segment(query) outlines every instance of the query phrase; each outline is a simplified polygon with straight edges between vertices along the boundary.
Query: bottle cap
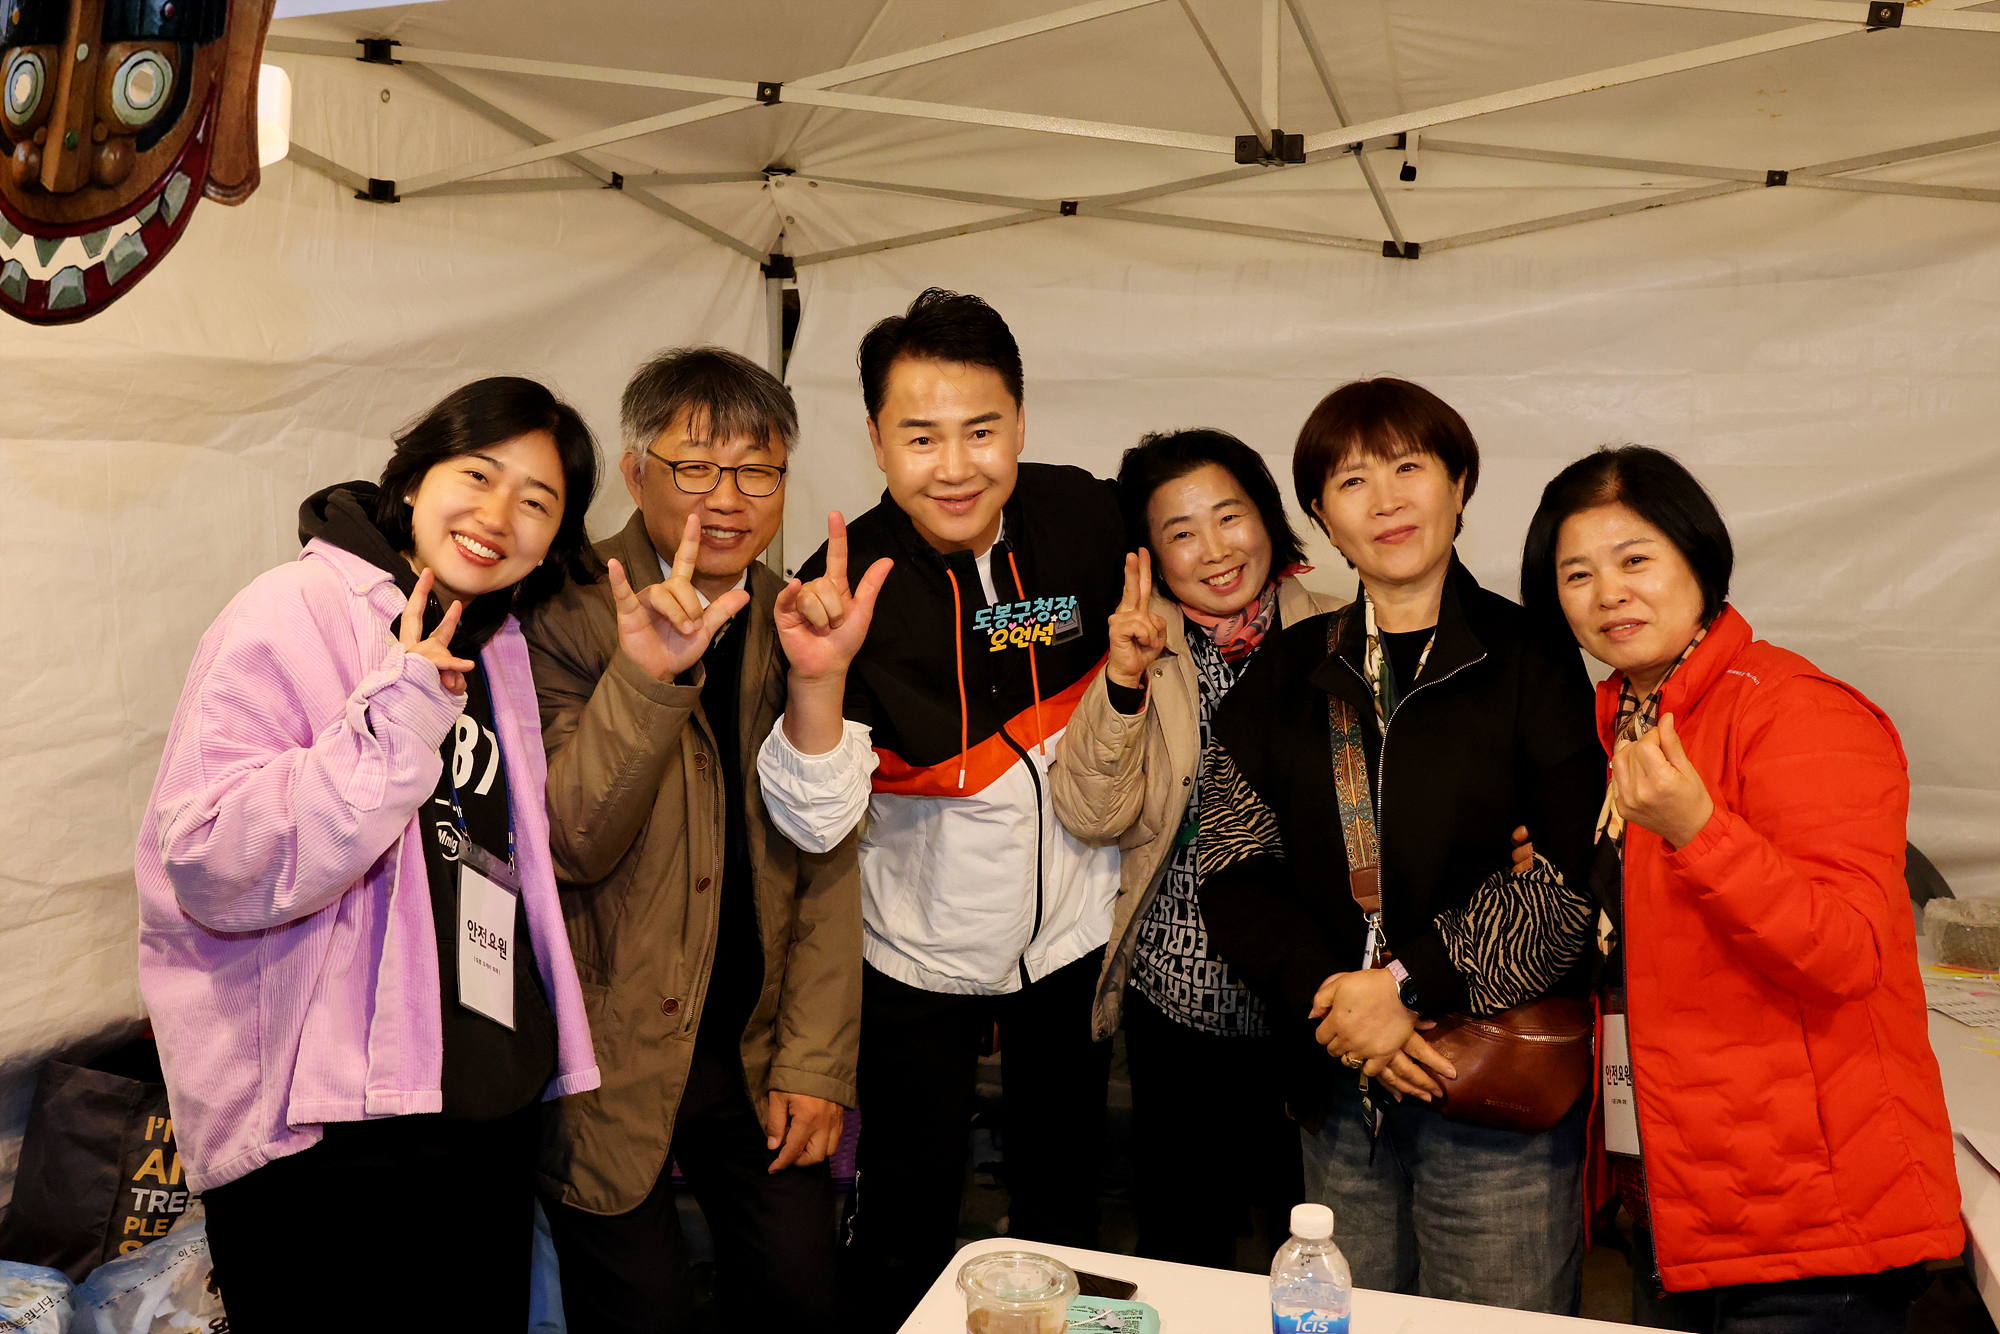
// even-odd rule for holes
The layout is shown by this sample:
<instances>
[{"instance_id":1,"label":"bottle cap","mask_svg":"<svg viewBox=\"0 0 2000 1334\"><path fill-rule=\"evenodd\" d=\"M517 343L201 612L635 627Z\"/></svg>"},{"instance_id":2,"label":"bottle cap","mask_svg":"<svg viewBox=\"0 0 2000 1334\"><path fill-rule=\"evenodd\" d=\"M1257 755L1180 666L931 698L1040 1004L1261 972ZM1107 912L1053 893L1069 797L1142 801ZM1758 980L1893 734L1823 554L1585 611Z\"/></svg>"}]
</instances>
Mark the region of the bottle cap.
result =
<instances>
[{"instance_id":1,"label":"bottle cap","mask_svg":"<svg viewBox=\"0 0 2000 1334\"><path fill-rule=\"evenodd\" d=\"M1294 1236L1308 1240L1325 1240L1333 1237L1334 1219L1332 1209L1324 1204L1303 1203L1293 1207L1290 1218L1290 1230Z\"/></svg>"}]
</instances>

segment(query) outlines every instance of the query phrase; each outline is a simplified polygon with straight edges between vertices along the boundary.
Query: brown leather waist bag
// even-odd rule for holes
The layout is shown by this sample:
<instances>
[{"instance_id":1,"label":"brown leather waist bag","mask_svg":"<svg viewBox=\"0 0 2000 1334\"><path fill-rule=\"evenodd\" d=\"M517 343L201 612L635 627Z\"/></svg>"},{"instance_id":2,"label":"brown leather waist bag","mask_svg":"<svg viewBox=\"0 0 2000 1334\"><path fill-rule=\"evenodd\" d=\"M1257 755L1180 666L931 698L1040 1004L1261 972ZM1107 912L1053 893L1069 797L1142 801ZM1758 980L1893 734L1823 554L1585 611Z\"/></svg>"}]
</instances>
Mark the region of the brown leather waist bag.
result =
<instances>
[{"instance_id":1,"label":"brown leather waist bag","mask_svg":"<svg viewBox=\"0 0 2000 1334\"><path fill-rule=\"evenodd\" d=\"M1437 1109L1444 1118L1533 1135L1551 1130L1589 1089L1595 1074L1593 1012L1588 1002L1565 997L1548 997L1486 1017L1454 1012L1423 1036L1459 1072L1456 1080L1438 1079L1447 1092Z\"/></svg>"}]
</instances>

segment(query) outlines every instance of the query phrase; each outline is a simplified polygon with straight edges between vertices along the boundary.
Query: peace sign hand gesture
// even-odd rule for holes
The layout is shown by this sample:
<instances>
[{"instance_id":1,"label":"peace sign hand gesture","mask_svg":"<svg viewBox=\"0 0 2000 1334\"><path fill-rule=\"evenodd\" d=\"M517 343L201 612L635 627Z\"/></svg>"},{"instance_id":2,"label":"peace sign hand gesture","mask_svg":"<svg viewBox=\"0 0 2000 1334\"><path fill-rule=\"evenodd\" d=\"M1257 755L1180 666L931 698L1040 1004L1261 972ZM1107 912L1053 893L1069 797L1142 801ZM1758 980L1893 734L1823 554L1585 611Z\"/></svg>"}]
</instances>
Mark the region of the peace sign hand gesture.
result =
<instances>
[{"instance_id":1,"label":"peace sign hand gesture","mask_svg":"<svg viewBox=\"0 0 2000 1334\"><path fill-rule=\"evenodd\" d=\"M449 693L462 696L466 693L464 673L473 670L476 663L452 655L449 645L462 613L462 605L456 599L450 604L436 630L428 637L422 637L422 621L435 580L432 570L426 569L420 575L400 620L397 639L406 654L422 657L437 668L440 682Z\"/></svg>"},{"instance_id":2,"label":"peace sign hand gesture","mask_svg":"<svg viewBox=\"0 0 2000 1334\"><path fill-rule=\"evenodd\" d=\"M1108 679L1118 685L1135 689L1143 685L1146 672L1166 647L1166 626L1164 620L1150 610L1152 583L1150 551L1144 547L1126 556L1123 597L1108 621L1109 657L1106 669Z\"/></svg>"},{"instance_id":3,"label":"peace sign hand gesture","mask_svg":"<svg viewBox=\"0 0 2000 1334\"><path fill-rule=\"evenodd\" d=\"M608 561L609 580L616 610L620 646L645 672L662 682L669 681L694 666L726 622L749 602L750 594L741 588L729 591L704 607L692 581L700 548L699 514L690 513L668 578L635 592L620 561Z\"/></svg>"},{"instance_id":4,"label":"peace sign hand gesture","mask_svg":"<svg viewBox=\"0 0 2000 1334\"><path fill-rule=\"evenodd\" d=\"M837 511L828 514L828 537L825 573L807 585L794 578L778 596L775 608L776 626L794 678L815 682L844 673L865 640L879 593L893 566L893 559L884 556L873 563L852 591L847 580L847 535L843 516Z\"/></svg>"}]
</instances>

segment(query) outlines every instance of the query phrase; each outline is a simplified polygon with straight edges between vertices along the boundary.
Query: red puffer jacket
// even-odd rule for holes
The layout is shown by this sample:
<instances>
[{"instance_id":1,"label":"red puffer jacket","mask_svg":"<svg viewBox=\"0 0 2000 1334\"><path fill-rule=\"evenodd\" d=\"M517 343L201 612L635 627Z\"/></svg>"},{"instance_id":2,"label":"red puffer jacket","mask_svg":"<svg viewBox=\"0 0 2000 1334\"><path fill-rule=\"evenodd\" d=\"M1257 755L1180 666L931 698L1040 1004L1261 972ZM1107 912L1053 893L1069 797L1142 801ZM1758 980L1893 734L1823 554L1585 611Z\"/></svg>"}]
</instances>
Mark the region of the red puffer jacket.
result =
<instances>
[{"instance_id":1,"label":"red puffer jacket","mask_svg":"<svg viewBox=\"0 0 2000 1334\"><path fill-rule=\"evenodd\" d=\"M1859 693L1797 655L1757 640L1736 610L1726 607L1702 643L1668 681L1662 703L1715 802L1714 815L1696 839L1678 852L1638 824L1628 825L1624 869L1629 1037L1652 1224L1663 1285L1673 1291L1876 1271L1959 1254L1964 1244L1947 1111L1929 1037L1904 871L1908 782L1902 746L1888 718ZM1599 733L1609 749L1618 698L1616 675L1597 694Z\"/></svg>"}]
</instances>

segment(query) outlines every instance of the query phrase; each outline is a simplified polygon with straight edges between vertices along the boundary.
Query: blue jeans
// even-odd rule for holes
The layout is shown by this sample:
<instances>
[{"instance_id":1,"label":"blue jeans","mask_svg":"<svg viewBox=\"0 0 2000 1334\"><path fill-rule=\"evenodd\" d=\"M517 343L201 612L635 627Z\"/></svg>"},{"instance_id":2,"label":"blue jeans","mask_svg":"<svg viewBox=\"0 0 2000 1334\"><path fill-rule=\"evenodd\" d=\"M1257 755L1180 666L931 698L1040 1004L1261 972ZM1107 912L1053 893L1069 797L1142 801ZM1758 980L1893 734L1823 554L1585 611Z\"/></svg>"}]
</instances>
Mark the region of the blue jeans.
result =
<instances>
[{"instance_id":1,"label":"blue jeans","mask_svg":"<svg viewBox=\"0 0 2000 1334\"><path fill-rule=\"evenodd\" d=\"M1328 1204L1335 1213L1335 1240L1351 1266L1354 1286L1568 1316L1579 1310L1583 1233L1584 1133L1589 1101L1586 1096L1549 1133L1529 1135L1450 1122L1415 1098L1398 1102L1378 1083L1371 1094L1384 1119L1372 1148L1358 1093L1343 1070L1341 1090L1318 1133L1302 1132L1306 1199Z\"/></svg>"},{"instance_id":2,"label":"blue jeans","mask_svg":"<svg viewBox=\"0 0 2000 1334\"><path fill-rule=\"evenodd\" d=\"M1912 1305L1927 1281L1922 1264L1876 1274L1815 1278L1733 1286L1659 1295L1653 1277L1655 1265L1650 1230L1636 1229L1632 1258L1634 1325L1704 1334L1910 1334Z\"/></svg>"}]
</instances>

